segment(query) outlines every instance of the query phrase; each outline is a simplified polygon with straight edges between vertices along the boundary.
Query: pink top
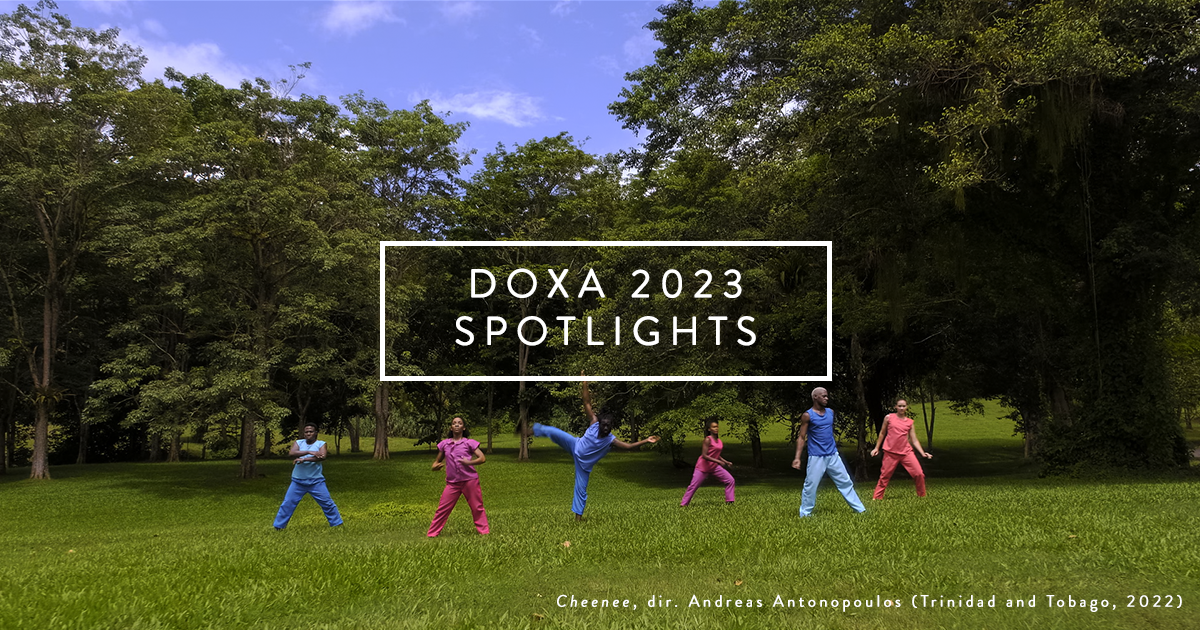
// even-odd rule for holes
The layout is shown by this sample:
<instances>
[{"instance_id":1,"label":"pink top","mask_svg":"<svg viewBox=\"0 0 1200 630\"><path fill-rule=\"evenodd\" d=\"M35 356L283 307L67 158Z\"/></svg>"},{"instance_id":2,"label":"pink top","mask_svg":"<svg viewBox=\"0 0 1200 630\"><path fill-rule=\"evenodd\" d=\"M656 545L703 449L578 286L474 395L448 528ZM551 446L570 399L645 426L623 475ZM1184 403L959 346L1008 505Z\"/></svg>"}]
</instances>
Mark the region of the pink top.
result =
<instances>
[{"instance_id":1,"label":"pink top","mask_svg":"<svg viewBox=\"0 0 1200 630\"><path fill-rule=\"evenodd\" d=\"M462 464L458 459L465 458L474 459L474 451L481 445L478 441L468 438L456 441L450 437L441 441L437 446L438 450L444 454L444 458L447 483L462 482L479 478L473 466Z\"/></svg>"},{"instance_id":2,"label":"pink top","mask_svg":"<svg viewBox=\"0 0 1200 630\"><path fill-rule=\"evenodd\" d=\"M707 453L708 456L717 459L721 459L721 454L723 447L723 442L718 438L714 438L708 436L711 445ZM703 472L714 472L720 465L710 461L701 456L698 460L696 465L696 469Z\"/></svg>"},{"instance_id":3,"label":"pink top","mask_svg":"<svg viewBox=\"0 0 1200 630\"><path fill-rule=\"evenodd\" d=\"M893 413L886 416L885 420L889 425L884 439L883 446L884 451L901 455L912 453L912 446L909 440L909 435L913 425L913 419L906 417L902 418Z\"/></svg>"}]
</instances>

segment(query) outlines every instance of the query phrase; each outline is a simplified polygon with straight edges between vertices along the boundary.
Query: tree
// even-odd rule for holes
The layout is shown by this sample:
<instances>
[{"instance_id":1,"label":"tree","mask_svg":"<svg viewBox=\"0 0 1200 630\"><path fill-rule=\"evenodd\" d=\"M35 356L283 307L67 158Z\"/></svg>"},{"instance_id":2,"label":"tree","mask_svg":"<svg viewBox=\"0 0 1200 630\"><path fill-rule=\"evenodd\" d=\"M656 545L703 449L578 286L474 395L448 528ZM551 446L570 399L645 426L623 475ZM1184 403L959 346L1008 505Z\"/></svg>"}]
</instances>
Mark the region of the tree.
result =
<instances>
[{"instance_id":1,"label":"tree","mask_svg":"<svg viewBox=\"0 0 1200 630\"><path fill-rule=\"evenodd\" d=\"M629 75L634 83L611 108L631 128L650 132L637 163L647 169L692 146L705 146L743 165L782 164L820 184L799 205L795 234L833 233L841 251L856 252L839 260L839 336L850 339L849 374L862 380L866 408L880 403L895 385L920 372L907 359L915 339L958 329L948 350L965 373L980 376L975 395L1003 395L1021 409L1027 429L1041 431L1039 415L1051 416L1040 455L1055 470L1096 461L1119 466L1174 466L1183 460L1182 438L1170 412L1159 332L1169 278L1195 278L1196 156L1200 151L1200 124L1193 103L1200 89L1195 5L1190 2L1076 4L1056 1L877 3L751 1L700 8L687 1L668 4L650 27L662 44L654 64Z\"/></svg>"},{"instance_id":2,"label":"tree","mask_svg":"<svg viewBox=\"0 0 1200 630\"><path fill-rule=\"evenodd\" d=\"M19 282L36 288L41 301L39 322L22 312L11 290L13 332L30 374L36 412L31 479L49 479L48 431L53 412L65 393L56 375L56 364L61 348L64 306L77 286L81 258L93 243L98 228L107 222L115 198L136 170L127 136L132 130L117 121L145 61L136 49L118 42L115 28L99 32L74 26L65 16L54 12L55 3L43 0L34 11L21 4L13 13L0 16L0 214L8 243L26 249L37 247L38 258L6 259L5 280L11 286ZM33 329L40 329L35 341Z\"/></svg>"}]
</instances>

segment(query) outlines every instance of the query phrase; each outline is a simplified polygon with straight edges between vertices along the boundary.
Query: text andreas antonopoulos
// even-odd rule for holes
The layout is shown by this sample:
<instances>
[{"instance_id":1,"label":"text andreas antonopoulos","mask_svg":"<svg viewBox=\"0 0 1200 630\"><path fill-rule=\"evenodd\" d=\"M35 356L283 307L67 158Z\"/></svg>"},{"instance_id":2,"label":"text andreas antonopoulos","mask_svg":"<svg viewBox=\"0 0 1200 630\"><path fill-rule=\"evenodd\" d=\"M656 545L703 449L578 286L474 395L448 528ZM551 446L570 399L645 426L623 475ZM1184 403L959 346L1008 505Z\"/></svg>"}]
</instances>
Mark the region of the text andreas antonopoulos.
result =
<instances>
[{"instance_id":1,"label":"text andreas antonopoulos","mask_svg":"<svg viewBox=\"0 0 1200 630\"><path fill-rule=\"evenodd\" d=\"M919 594L898 597L878 594L852 598L811 597L775 594L764 597L702 597L694 594L687 600L677 600L655 595L647 597L601 599L568 594L558 594L554 601L557 608L589 609L661 610L674 608L729 609L821 609L839 611L860 611L878 609L1032 609L1073 609L1090 612L1112 611L1121 608L1181 608L1183 603L1182 595L1123 595L1112 599L1051 594L1004 598L993 595L964 595L954 596Z\"/></svg>"}]
</instances>

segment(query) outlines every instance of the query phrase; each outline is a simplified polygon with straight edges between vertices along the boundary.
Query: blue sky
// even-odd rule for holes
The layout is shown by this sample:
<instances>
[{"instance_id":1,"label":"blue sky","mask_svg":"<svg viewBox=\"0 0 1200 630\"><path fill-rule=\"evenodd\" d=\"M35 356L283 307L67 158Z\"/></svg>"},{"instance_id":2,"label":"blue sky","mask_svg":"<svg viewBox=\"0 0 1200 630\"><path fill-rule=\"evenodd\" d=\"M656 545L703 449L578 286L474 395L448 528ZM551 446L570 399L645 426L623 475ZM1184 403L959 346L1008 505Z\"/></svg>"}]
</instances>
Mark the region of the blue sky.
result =
<instances>
[{"instance_id":1,"label":"blue sky","mask_svg":"<svg viewBox=\"0 0 1200 630\"><path fill-rule=\"evenodd\" d=\"M59 2L59 10L78 25L96 28L119 26L123 39L142 48L149 60L144 75L156 79L168 65L188 74L206 72L229 87L248 77L288 78L290 64L313 63L296 91L336 99L359 90L400 110L426 98L451 121L471 123L459 147L479 149L474 165L499 142L509 145L568 131L591 153L602 154L634 146L638 139L607 112L607 105L618 98L626 72L651 62L657 44L644 25L657 16L658 2L610 0L488 1L262 1L258 2L192 1L75 0ZM0 0L0 12L11 12L19 2Z\"/></svg>"}]
</instances>

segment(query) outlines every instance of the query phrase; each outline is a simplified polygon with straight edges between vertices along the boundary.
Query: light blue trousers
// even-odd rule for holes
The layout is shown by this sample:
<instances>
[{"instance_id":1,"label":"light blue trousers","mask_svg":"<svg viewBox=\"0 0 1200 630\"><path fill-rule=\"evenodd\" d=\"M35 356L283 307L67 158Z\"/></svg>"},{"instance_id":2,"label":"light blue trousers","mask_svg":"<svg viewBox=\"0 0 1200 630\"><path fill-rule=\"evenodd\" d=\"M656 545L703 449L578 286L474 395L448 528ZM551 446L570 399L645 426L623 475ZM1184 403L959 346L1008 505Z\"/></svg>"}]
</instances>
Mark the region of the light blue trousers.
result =
<instances>
[{"instance_id":1,"label":"light blue trousers","mask_svg":"<svg viewBox=\"0 0 1200 630\"><path fill-rule=\"evenodd\" d=\"M275 519L274 524L275 529L282 529L286 527L298 504L306 494L311 494L314 499L325 513L330 526L340 526L343 522L337 507L330 496L324 478L311 481L292 479L289 487Z\"/></svg>"},{"instance_id":2,"label":"light blue trousers","mask_svg":"<svg viewBox=\"0 0 1200 630\"><path fill-rule=\"evenodd\" d=\"M835 454L826 456L809 456L805 481L802 494L802 502L799 512L800 517L805 517L811 514L815 504L817 488L822 476L828 474L851 508L857 512L864 512L865 508L855 492L852 481L839 455Z\"/></svg>"},{"instance_id":3,"label":"light blue trousers","mask_svg":"<svg viewBox=\"0 0 1200 630\"><path fill-rule=\"evenodd\" d=\"M548 437L556 444L572 455L575 466L575 477L574 494L572 504L572 512L578 515L582 515L586 506L587 498L587 488L590 478L591 468L585 468L574 456L574 449L577 438L569 433L554 427L534 423L533 428L534 435L538 437Z\"/></svg>"}]
</instances>

